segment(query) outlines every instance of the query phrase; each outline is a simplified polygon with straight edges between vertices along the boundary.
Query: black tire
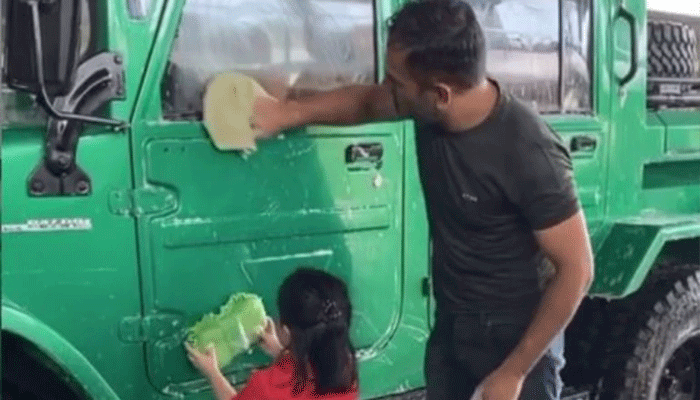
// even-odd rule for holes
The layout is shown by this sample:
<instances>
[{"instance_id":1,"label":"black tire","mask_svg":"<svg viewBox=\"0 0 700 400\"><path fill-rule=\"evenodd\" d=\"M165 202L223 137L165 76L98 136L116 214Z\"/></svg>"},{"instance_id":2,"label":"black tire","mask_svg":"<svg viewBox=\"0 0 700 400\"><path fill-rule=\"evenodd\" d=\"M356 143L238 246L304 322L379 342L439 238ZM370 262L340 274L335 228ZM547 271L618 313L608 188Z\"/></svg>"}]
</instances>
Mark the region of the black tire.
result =
<instances>
[{"instance_id":1,"label":"black tire","mask_svg":"<svg viewBox=\"0 0 700 400\"><path fill-rule=\"evenodd\" d=\"M647 26L648 30L648 76L664 78L691 78L697 76L698 70L698 47L695 31L685 24L674 22L666 22L650 21Z\"/></svg>"},{"instance_id":2,"label":"black tire","mask_svg":"<svg viewBox=\"0 0 700 400\"><path fill-rule=\"evenodd\" d=\"M607 313L610 326L605 348L605 359L601 365L605 376L600 399L625 400L694 400L700 398L700 265L686 265L661 270L648 279L643 288L628 299L611 302L611 310Z\"/></svg>"},{"instance_id":3,"label":"black tire","mask_svg":"<svg viewBox=\"0 0 700 400\"><path fill-rule=\"evenodd\" d=\"M86 395L75 386L60 370L56 364L47 359L33 346L11 335L2 333L2 391L1 396L2 400L74 400L87 399Z\"/></svg>"},{"instance_id":4,"label":"black tire","mask_svg":"<svg viewBox=\"0 0 700 400\"><path fill-rule=\"evenodd\" d=\"M606 335L604 331L606 324L604 314L607 301L599 298L585 298L567 329L565 335L565 352L566 364L561 374L563 380L566 385L578 388L595 387L600 377L601 354L600 349L604 346Z\"/></svg>"}]
</instances>

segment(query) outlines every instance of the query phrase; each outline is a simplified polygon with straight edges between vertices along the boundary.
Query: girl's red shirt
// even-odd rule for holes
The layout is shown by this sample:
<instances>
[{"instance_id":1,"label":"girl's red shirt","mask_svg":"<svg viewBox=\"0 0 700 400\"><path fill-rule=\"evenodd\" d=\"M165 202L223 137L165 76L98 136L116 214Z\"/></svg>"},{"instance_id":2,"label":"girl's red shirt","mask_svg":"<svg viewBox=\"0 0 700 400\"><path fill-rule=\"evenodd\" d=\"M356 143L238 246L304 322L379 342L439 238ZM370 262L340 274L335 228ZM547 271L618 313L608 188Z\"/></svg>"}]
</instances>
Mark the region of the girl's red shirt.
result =
<instances>
[{"instance_id":1,"label":"girl's red shirt","mask_svg":"<svg viewBox=\"0 0 700 400\"><path fill-rule=\"evenodd\" d=\"M288 354L282 356L272 365L262 370L253 373L247 384L232 400L320 400L357 400L358 396L357 385L347 392L338 394L331 394L319 396L314 393L314 383L310 379L305 386L303 392L296 395L291 394L294 384L293 376L294 366L294 359Z\"/></svg>"}]
</instances>

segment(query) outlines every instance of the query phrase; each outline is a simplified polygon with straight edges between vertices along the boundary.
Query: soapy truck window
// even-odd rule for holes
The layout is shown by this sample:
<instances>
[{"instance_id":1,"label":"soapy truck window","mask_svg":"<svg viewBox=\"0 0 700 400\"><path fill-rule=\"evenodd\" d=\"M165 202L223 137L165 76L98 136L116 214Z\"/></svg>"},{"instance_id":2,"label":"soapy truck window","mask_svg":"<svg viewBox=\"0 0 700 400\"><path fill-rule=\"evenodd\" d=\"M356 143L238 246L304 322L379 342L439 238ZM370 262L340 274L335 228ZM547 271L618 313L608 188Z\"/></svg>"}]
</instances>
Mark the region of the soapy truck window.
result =
<instances>
[{"instance_id":1,"label":"soapy truck window","mask_svg":"<svg viewBox=\"0 0 700 400\"><path fill-rule=\"evenodd\" d=\"M472 6L483 29L487 40L487 71L500 81L503 87L517 97L529 103L541 113L589 113L591 109L591 56L589 48L591 35L590 0L467 0Z\"/></svg>"},{"instance_id":2,"label":"soapy truck window","mask_svg":"<svg viewBox=\"0 0 700 400\"><path fill-rule=\"evenodd\" d=\"M273 95L282 96L289 88L318 90L329 89L348 83L371 83L376 81L374 21L373 1L367 0L334 0L328 1L302 0L187 0L172 49L169 66L163 83L162 103L165 117L172 119L192 117L201 118L203 92L207 82L215 74L226 71L238 71L254 77Z\"/></svg>"},{"instance_id":3,"label":"soapy truck window","mask_svg":"<svg viewBox=\"0 0 700 400\"><path fill-rule=\"evenodd\" d=\"M151 4L151 0L127 0L128 9L131 17L137 19L142 19L149 15Z\"/></svg>"}]
</instances>

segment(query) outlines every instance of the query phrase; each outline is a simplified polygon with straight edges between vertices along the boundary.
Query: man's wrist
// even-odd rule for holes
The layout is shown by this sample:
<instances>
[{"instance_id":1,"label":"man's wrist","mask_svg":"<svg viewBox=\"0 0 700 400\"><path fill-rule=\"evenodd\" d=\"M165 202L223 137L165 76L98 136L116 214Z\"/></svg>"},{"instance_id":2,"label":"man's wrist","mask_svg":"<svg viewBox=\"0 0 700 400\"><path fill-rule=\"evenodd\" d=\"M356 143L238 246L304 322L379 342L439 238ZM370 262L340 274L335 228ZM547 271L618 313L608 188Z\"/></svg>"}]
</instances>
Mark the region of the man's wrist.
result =
<instances>
[{"instance_id":1,"label":"man's wrist","mask_svg":"<svg viewBox=\"0 0 700 400\"><path fill-rule=\"evenodd\" d=\"M523 377L527 375L531 369L531 365L523 359L522 353L516 349L503 363L499 368L503 372L509 375L514 376Z\"/></svg>"},{"instance_id":2,"label":"man's wrist","mask_svg":"<svg viewBox=\"0 0 700 400\"><path fill-rule=\"evenodd\" d=\"M297 101L293 100L288 100L283 103L283 105L285 112L284 114L287 116L283 129L286 129L298 126L303 125L303 116L302 109Z\"/></svg>"}]
</instances>

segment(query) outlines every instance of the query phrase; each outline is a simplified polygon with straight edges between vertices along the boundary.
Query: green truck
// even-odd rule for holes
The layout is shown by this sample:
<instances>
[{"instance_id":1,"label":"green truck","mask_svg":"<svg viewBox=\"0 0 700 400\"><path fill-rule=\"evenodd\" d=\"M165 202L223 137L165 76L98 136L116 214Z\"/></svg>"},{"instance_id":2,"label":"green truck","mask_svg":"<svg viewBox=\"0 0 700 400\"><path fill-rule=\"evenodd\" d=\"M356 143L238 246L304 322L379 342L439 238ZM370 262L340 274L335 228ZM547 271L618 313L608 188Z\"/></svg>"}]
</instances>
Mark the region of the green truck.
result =
<instances>
[{"instance_id":1,"label":"green truck","mask_svg":"<svg viewBox=\"0 0 700 400\"><path fill-rule=\"evenodd\" d=\"M387 20L402 4L398 0L6 0L2 1L2 337L2 399L210 399L211 390L188 362L182 344L187 327L225 302L233 292L256 292L274 317L276 291L283 277L298 265L315 265L347 280L355 307L352 337L357 348L362 398L423 398L423 353L434 313L429 272L430 239L416 166L413 121L345 127L310 126L261 143L254 153L225 152L215 149L202 125L202 92L216 73L235 70L253 76L274 95L383 80ZM596 277L590 293L567 331L564 399L700 399L700 78L698 65L700 13L690 1L686 14L649 9L643 0L470 0L489 40L488 69L513 94L533 105L569 147L595 253ZM237 358L224 372L236 384L243 384L253 369L270 361L256 349Z\"/></svg>"}]
</instances>

